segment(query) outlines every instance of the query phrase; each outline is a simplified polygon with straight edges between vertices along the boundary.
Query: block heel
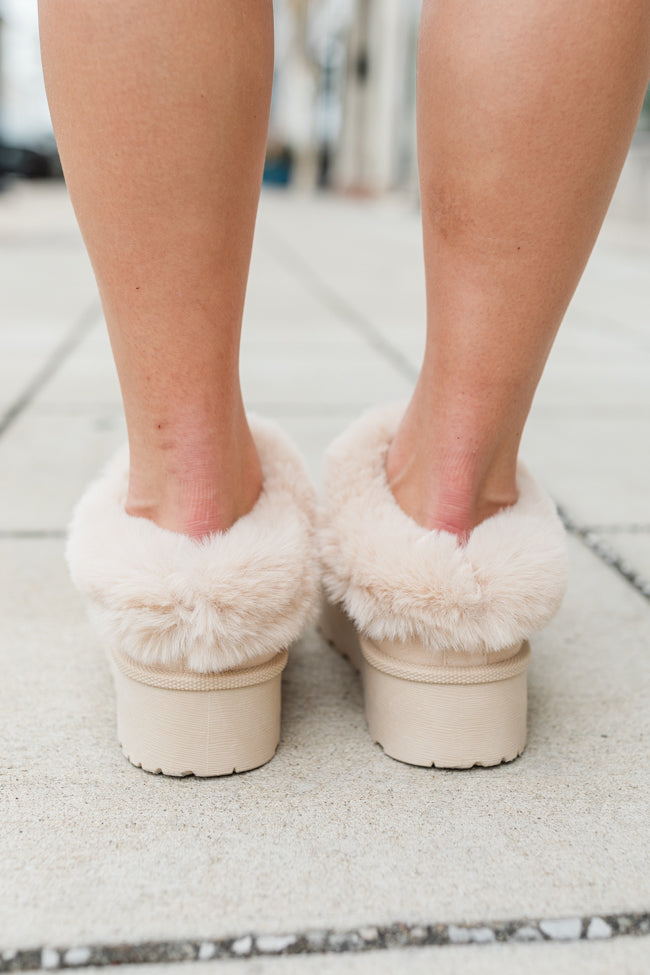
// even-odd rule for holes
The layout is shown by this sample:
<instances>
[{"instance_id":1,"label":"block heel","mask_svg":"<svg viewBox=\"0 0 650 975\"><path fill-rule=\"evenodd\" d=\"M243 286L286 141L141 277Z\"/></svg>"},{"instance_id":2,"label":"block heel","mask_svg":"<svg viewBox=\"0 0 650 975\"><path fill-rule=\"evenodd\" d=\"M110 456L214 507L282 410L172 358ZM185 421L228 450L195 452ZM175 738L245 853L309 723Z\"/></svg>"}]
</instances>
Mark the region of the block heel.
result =
<instances>
[{"instance_id":1,"label":"block heel","mask_svg":"<svg viewBox=\"0 0 650 975\"><path fill-rule=\"evenodd\" d=\"M437 667L413 669L410 676L399 676L375 665L382 657L371 642L362 639L364 700L370 734L388 756L413 765L444 768L469 768L475 766L492 766L511 761L521 754L526 744L527 692L526 669L530 655L528 644L512 659L479 667ZM399 663L391 658L391 665Z\"/></svg>"},{"instance_id":2,"label":"block heel","mask_svg":"<svg viewBox=\"0 0 650 975\"><path fill-rule=\"evenodd\" d=\"M320 630L331 646L344 656L361 676L366 719L371 737L389 757L410 764L427 767L454 768L487 767L514 760L525 749L527 734L527 670L531 650L527 641L511 655L496 661L465 665L414 665L384 652L372 641L358 636L354 624L340 607L323 601Z\"/></svg>"},{"instance_id":3,"label":"block heel","mask_svg":"<svg viewBox=\"0 0 650 975\"><path fill-rule=\"evenodd\" d=\"M363 658L359 638L354 623L343 610L340 606L330 602L324 598L322 602L320 619L318 628L331 647L348 660L351 666L360 674L363 666Z\"/></svg>"},{"instance_id":4,"label":"block heel","mask_svg":"<svg viewBox=\"0 0 650 975\"><path fill-rule=\"evenodd\" d=\"M268 762L275 753L280 738L281 694L281 674L289 657L286 651L270 661L253 668L214 674L179 673L140 666L117 654L112 655L111 660L117 703L117 735L124 754L133 764L147 771L172 776L219 776L251 770Z\"/></svg>"}]
</instances>

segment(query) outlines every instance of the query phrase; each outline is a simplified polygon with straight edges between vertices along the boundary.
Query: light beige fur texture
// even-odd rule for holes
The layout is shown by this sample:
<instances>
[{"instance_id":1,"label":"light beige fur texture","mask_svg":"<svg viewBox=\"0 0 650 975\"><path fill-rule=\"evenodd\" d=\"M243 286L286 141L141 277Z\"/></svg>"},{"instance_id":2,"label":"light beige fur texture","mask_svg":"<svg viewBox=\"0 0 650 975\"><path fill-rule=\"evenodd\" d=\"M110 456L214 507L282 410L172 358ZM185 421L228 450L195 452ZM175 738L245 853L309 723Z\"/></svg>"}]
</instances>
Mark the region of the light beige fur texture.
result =
<instances>
[{"instance_id":1,"label":"light beige fur texture","mask_svg":"<svg viewBox=\"0 0 650 975\"><path fill-rule=\"evenodd\" d=\"M116 648L143 664L187 669L201 673L220 672L247 663L264 654L284 649L296 639L315 610L319 591L318 563L314 533L316 503L315 492L298 451L275 424L249 416L263 471L263 490L253 509L226 532L198 540L163 529L147 519L128 516L124 510L128 479L128 449L120 450L99 479L90 485L74 511L66 550L73 583L87 598L92 619L108 649Z\"/></svg>"},{"instance_id":2,"label":"light beige fur texture","mask_svg":"<svg viewBox=\"0 0 650 975\"><path fill-rule=\"evenodd\" d=\"M375 640L418 640L433 651L492 652L516 645L547 624L558 609L566 589L567 565L565 533L554 504L521 463L518 469L519 501L477 526L464 546L450 533L425 530L400 509L391 493L385 474L386 453L402 416L403 406L389 406L367 412L330 445L326 455L324 481L325 497L321 508L319 534L324 586L330 599L342 604L361 632Z\"/></svg>"}]
</instances>

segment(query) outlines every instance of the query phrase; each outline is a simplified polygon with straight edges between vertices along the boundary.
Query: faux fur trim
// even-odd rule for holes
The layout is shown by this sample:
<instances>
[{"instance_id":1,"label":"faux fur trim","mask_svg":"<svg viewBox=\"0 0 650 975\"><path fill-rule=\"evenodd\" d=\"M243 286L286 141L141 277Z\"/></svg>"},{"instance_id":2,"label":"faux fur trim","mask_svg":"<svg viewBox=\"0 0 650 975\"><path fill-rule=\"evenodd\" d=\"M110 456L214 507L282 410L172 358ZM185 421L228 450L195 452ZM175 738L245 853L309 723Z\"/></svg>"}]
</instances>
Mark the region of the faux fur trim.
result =
<instances>
[{"instance_id":1,"label":"faux fur trim","mask_svg":"<svg viewBox=\"0 0 650 975\"><path fill-rule=\"evenodd\" d=\"M320 516L319 536L324 586L331 600L342 604L361 632L375 640L416 640L435 651L488 652L515 645L546 624L558 609L566 588L568 572L565 533L553 503L521 462L517 474L519 502L497 513L475 528L464 546L453 533L424 530L398 506L387 483L385 468L386 453L399 424L404 407L393 406L368 412L332 443L325 457L325 494Z\"/></svg>"},{"instance_id":2,"label":"faux fur trim","mask_svg":"<svg viewBox=\"0 0 650 975\"><path fill-rule=\"evenodd\" d=\"M92 617L108 649L114 648L145 665L188 669L199 673L220 672L254 661L259 656L284 649L297 638L316 607L319 585L315 537L315 492L298 451L274 423L248 417L263 471L263 490L253 509L226 531L198 541L164 529L149 520L127 515L124 510L128 479L128 449L124 447L82 497L73 514L66 553L73 582L87 598Z\"/></svg>"}]
</instances>

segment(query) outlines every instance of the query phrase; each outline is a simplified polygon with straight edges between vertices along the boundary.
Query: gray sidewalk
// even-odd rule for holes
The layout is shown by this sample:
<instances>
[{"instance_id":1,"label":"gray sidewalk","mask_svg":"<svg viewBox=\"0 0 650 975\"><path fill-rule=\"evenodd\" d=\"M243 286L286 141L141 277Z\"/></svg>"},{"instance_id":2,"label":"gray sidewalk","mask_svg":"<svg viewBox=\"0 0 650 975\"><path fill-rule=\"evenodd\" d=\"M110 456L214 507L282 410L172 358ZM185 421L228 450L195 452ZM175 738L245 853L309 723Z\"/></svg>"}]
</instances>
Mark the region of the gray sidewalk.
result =
<instances>
[{"instance_id":1,"label":"gray sidewalk","mask_svg":"<svg viewBox=\"0 0 650 975\"><path fill-rule=\"evenodd\" d=\"M387 759L366 733L357 678L312 630L293 651L284 684L283 734L276 759L256 772L219 780L167 779L131 768L116 745L110 673L63 564L64 531L74 501L124 436L119 393L88 262L62 188L22 186L0 197L0 620L0 716L0 968L85 967L118 961L159 962L160 970L175 975L173 961L200 958L203 970L251 973L520 972L640 973L650 970L650 451L650 243L635 225L608 221L553 352L527 431L524 453L571 523L571 586L559 617L535 641L530 679L529 745L521 760L497 769L450 772L409 767ZM248 408L277 419L298 442L317 481L323 449L366 405L408 395L422 349L424 305L418 216L403 201L359 202L268 193L263 196L248 299L242 366Z\"/></svg>"}]
</instances>

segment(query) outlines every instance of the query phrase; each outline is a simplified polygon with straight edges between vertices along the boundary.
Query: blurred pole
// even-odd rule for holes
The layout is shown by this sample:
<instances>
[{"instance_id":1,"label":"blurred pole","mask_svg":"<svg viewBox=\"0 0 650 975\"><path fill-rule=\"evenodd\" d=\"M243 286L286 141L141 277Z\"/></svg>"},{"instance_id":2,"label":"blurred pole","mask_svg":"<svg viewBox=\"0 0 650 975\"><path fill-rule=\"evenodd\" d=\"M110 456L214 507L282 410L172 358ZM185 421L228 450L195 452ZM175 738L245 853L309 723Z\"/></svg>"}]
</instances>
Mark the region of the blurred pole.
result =
<instances>
[{"instance_id":1,"label":"blurred pole","mask_svg":"<svg viewBox=\"0 0 650 975\"><path fill-rule=\"evenodd\" d=\"M352 116L353 162L355 175L362 185L366 176L366 143L368 139L368 113L370 97L370 57L370 0L357 0L356 17L356 48L351 59L351 91L355 92L356 98L352 105Z\"/></svg>"},{"instance_id":2,"label":"blurred pole","mask_svg":"<svg viewBox=\"0 0 650 975\"><path fill-rule=\"evenodd\" d=\"M318 139L318 152L317 185L320 189L327 188L330 184L330 171L333 148L331 126L329 120L332 110L332 102L335 96L333 79L335 66L334 49L334 44L331 40L326 46L325 55L321 71L321 76L319 96L317 104L317 112L316 127Z\"/></svg>"},{"instance_id":3,"label":"blurred pole","mask_svg":"<svg viewBox=\"0 0 650 975\"><path fill-rule=\"evenodd\" d=\"M346 80L344 94L344 109L343 124L337 156L335 178L336 185L347 191L361 190L366 182L365 147L367 139L367 125L366 121L368 104L369 66L370 55L369 48L369 0L355 0L355 8L348 39ZM374 0L380 3L384 0Z\"/></svg>"},{"instance_id":4,"label":"blurred pole","mask_svg":"<svg viewBox=\"0 0 650 975\"><path fill-rule=\"evenodd\" d=\"M284 159L285 165L290 161L290 180L293 186L310 189L316 183L316 151L314 135L314 104L319 71L311 56L307 41L309 0L274 0L276 23L276 55L269 137L269 148L272 160Z\"/></svg>"},{"instance_id":5,"label":"blurred pole","mask_svg":"<svg viewBox=\"0 0 650 975\"><path fill-rule=\"evenodd\" d=\"M335 165L335 184L341 189L355 192L377 194L399 187L412 187L415 168L415 62L418 18L422 0L356 0L353 21L349 36L343 128Z\"/></svg>"},{"instance_id":6,"label":"blurred pole","mask_svg":"<svg viewBox=\"0 0 650 975\"><path fill-rule=\"evenodd\" d=\"M292 183L296 188L311 189L317 184L317 157L314 134L314 123L313 112L318 76L318 68L312 59L307 40L308 16L309 0L289 0L289 5L292 9L295 20L295 36L296 68L300 68L296 75L296 82L301 85L304 100L305 116L300 136L296 140L294 148L294 167L292 177Z\"/></svg>"},{"instance_id":7,"label":"blurred pole","mask_svg":"<svg viewBox=\"0 0 650 975\"><path fill-rule=\"evenodd\" d=\"M4 52L4 21L0 11L0 191L6 190L7 176L9 168L9 161L5 147L4 135L5 131L5 75Z\"/></svg>"},{"instance_id":8,"label":"blurred pole","mask_svg":"<svg viewBox=\"0 0 650 975\"><path fill-rule=\"evenodd\" d=\"M2 142L2 137L4 129L4 110L5 88L4 53L4 20L0 11L0 142Z\"/></svg>"}]
</instances>

